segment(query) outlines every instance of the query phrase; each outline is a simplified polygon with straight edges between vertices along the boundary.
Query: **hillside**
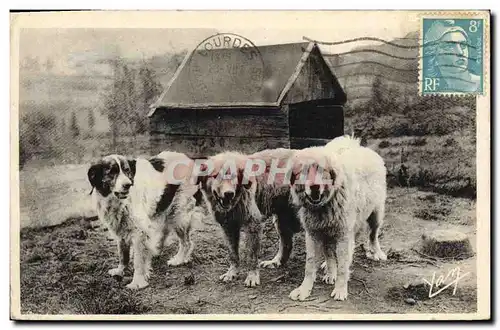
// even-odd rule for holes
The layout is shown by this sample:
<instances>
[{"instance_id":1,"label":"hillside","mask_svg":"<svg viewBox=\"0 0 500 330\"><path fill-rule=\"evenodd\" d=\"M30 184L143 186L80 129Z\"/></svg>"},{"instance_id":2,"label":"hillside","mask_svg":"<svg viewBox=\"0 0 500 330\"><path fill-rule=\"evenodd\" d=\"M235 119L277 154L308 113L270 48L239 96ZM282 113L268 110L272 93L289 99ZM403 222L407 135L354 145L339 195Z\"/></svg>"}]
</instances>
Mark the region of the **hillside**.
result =
<instances>
[{"instance_id":1,"label":"hillside","mask_svg":"<svg viewBox=\"0 0 500 330\"><path fill-rule=\"evenodd\" d=\"M388 86L396 89L401 92L396 95L401 98L405 95L416 95L418 92L418 72L419 42L417 32L411 32L403 38L389 40L390 44L376 42L372 45L368 46L359 46L355 47L350 51L332 56L326 56L329 62L340 83L347 93L348 103L366 103L372 92L372 85L375 78L378 77Z\"/></svg>"}]
</instances>

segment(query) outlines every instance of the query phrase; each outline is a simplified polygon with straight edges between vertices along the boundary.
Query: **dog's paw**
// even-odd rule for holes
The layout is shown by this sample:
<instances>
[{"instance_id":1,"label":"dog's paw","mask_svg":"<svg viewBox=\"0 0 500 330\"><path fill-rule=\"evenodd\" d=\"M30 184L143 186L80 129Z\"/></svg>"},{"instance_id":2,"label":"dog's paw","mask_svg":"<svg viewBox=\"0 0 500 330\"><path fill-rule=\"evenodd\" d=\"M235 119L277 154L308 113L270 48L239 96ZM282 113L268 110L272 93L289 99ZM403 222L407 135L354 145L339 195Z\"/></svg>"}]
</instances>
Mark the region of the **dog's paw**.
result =
<instances>
[{"instance_id":1,"label":"dog's paw","mask_svg":"<svg viewBox=\"0 0 500 330\"><path fill-rule=\"evenodd\" d=\"M111 276L115 276L122 277L124 276L124 268L120 267L119 267L108 270L108 274Z\"/></svg>"},{"instance_id":2,"label":"dog's paw","mask_svg":"<svg viewBox=\"0 0 500 330\"><path fill-rule=\"evenodd\" d=\"M334 274L325 274L322 279L324 283L329 284L334 284L336 280L336 275Z\"/></svg>"},{"instance_id":3,"label":"dog's paw","mask_svg":"<svg viewBox=\"0 0 500 330\"><path fill-rule=\"evenodd\" d=\"M387 259L387 257L385 253L381 250L375 251L375 252L368 250L366 252L366 257L369 259L376 261L386 261Z\"/></svg>"},{"instance_id":4,"label":"dog's paw","mask_svg":"<svg viewBox=\"0 0 500 330\"><path fill-rule=\"evenodd\" d=\"M302 301L306 299L310 296L311 290L311 289L305 287L301 285L302 286L300 286L292 291L291 292L289 295L289 297L293 300L298 300Z\"/></svg>"},{"instance_id":5,"label":"dog's paw","mask_svg":"<svg viewBox=\"0 0 500 330\"><path fill-rule=\"evenodd\" d=\"M220 276L219 279L223 281L224 282L230 282L237 278L237 270L234 268L229 268L228 271Z\"/></svg>"},{"instance_id":6,"label":"dog's paw","mask_svg":"<svg viewBox=\"0 0 500 330\"><path fill-rule=\"evenodd\" d=\"M334 298L334 300L338 300L341 301L346 300L348 293L347 286L336 286L332 292L330 296Z\"/></svg>"},{"instance_id":7,"label":"dog's paw","mask_svg":"<svg viewBox=\"0 0 500 330\"><path fill-rule=\"evenodd\" d=\"M272 269L279 268L281 265L280 261L275 259L271 259L273 260L268 260L260 262L259 266L262 268L267 268Z\"/></svg>"},{"instance_id":8,"label":"dog's paw","mask_svg":"<svg viewBox=\"0 0 500 330\"><path fill-rule=\"evenodd\" d=\"M126 286L128 289L135 290L141 289L147 287L149 284L146 280L145 278L140 278L138 279L134 278L131 283L130 283Z\"/></svg>"},{"instance_id":9,"label":"dog's paw","mask_svg":"<svg viewBox=\"0 0 500 330\"><path fill-rule=\"evenodd\" d=\"M250 271L248 274L247 278L245 280L245 286L250 287L254 287L258 285L260 285L260 275L258 271Z\"/></svg>"}]
</instances>

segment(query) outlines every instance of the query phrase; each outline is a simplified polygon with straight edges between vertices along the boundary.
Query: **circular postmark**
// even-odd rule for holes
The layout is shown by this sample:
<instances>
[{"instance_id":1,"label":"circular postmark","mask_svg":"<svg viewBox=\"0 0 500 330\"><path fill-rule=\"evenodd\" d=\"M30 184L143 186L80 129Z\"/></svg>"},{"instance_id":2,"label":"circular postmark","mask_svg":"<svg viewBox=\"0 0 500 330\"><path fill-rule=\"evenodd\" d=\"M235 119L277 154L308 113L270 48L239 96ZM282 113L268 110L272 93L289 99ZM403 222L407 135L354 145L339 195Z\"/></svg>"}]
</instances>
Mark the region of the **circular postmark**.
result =
<instances>
[{"instance_id":1,"label":"circular postmark","mask_svg":"<svg viewBox=\"0 0 500 330\"><path fill-rule=\"evenodd\" d=\"M264 60L259 50L249 39L233 33L220 33L209 37L200 42L192 53L187 63L188 69L190 92L191 99L196 103L210 103L214 104L263 102L262 92L265 76Z\"/></svg>"}]
</instances>

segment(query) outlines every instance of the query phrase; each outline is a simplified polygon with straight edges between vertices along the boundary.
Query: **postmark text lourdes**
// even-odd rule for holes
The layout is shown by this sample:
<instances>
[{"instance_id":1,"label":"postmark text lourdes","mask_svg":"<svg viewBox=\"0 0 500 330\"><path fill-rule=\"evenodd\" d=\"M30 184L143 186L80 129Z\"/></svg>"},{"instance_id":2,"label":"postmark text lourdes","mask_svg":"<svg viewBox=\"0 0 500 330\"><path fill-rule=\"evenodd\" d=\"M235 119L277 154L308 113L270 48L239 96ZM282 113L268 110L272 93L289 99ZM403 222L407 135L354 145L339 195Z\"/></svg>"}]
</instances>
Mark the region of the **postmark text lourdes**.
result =
<instances>
[{"instance_id":1,"label":"postmark text lourdes","mask_svg":"<svg viewBox=\"0 0 500 330\"><path fill-rule=\"evenodd\" d=\"M453 296L456 293L458 286L459 281L469 275L471 273L462 273L460 267L457 266L451 269L446 273L442 273L438 277L435 271L430 280L423 278L423 281L429 285L429 298L432 298L438 295L449 287L453 286Z\"/></svg>"}]
</instances>

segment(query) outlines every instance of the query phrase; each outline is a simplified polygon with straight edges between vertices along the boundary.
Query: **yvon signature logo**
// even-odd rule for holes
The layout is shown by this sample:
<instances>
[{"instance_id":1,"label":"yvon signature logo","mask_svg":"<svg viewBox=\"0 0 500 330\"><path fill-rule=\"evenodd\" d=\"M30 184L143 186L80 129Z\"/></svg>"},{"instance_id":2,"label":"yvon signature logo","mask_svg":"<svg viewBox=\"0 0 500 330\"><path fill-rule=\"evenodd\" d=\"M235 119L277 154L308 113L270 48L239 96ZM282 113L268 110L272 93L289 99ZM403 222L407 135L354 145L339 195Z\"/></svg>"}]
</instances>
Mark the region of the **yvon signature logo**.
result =
<instances>
[{"instance_id":1,"label":"yvon signature logo","mask_svg":"<svg viewBox=\"0 0 500 330\"><path fill-rule=\"evenodd\" d=\"M432 298L436 296L440 293L445 290L449 287L454 285L453 295L455 295L458 285L459 281L465 277L470 274L470 272L464 273L466 274L461 274L460 267L456 267L448 271L447 275L441 274L436 280L436 272L434 272L431 281L424 278L423 281L429 285L429 298Z\"/></svg>"}]
</instances>

